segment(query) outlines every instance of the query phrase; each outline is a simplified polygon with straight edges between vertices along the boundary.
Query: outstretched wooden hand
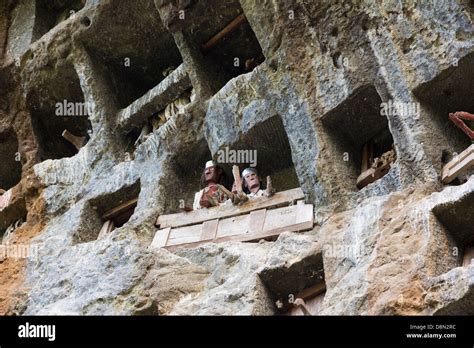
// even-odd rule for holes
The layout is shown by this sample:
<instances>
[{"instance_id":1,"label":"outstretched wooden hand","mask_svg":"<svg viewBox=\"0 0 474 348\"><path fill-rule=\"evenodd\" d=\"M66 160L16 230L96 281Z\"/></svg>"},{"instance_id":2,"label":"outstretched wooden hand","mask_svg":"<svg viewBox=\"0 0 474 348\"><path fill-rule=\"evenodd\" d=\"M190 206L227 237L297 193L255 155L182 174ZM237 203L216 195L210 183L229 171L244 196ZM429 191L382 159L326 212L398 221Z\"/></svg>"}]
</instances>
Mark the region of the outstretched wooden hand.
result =
<instances>
[{"instance_id":1,"label":"outstretched wooden hand","mask_svg":"<svg viewBox=\"0 0 474 348\"><path fill-rule=\"evenodd\" d=\"M452 122L458 127L467 135L468 135L472 142L473 140L474 142L474 131L465 124L464 120L467 120L474 121L474 115L471 114L467 112L461 111L460 111L453 113L449 113L449 117Z\"/></svg>"},{"instance_id":2,"label":"outstretched wooden hand","mask_svg":"<svg viewBox=\"0 0 474 348\"><path fill-rule=\"evenodd\" d=\"M275 191L273 188L271 178L270 176L267 176L266 194L267 197L269 197L273 195Z\"/></svg>"}]
</instances>

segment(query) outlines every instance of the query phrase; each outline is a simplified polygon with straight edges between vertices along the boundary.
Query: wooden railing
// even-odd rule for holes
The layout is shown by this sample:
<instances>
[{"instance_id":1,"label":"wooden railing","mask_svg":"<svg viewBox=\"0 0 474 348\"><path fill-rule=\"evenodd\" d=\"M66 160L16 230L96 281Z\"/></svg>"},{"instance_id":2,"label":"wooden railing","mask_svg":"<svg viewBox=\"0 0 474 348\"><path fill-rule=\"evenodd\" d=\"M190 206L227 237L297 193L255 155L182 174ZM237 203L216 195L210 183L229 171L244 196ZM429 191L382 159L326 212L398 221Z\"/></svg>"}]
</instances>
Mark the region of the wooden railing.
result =
<instances>
[{"instance_id":1,"label":"wooden railing","mask_svg":"<svg viewBox=\"0 0 474 348\"><path fill-rule=\"evenodd\" d=\"M457 178L458 176L463 174L474 168L474 143L465 150L455 157L455 158L445 165L442 171L442 181L444 184L448 184Z\"/></svg>"},{"instance_id":2,"label":"wooden railing","mask_svg":"<svg viewBox=\"0 0 474 348\"><path fill-rule=\"evenodd\" d=\"M212 242L237 241L251 241L274 237L286 231L299 231L308 230L313 227L313 205L303 203L304 195L301 188L276 193L270 198L264 197L249 201L240 206L222 206L188 212L159 216L157 222L158 229L150 248L165 248L171 250L184 247L192 247L203 243Z\"/></svg>"}]
</instances>

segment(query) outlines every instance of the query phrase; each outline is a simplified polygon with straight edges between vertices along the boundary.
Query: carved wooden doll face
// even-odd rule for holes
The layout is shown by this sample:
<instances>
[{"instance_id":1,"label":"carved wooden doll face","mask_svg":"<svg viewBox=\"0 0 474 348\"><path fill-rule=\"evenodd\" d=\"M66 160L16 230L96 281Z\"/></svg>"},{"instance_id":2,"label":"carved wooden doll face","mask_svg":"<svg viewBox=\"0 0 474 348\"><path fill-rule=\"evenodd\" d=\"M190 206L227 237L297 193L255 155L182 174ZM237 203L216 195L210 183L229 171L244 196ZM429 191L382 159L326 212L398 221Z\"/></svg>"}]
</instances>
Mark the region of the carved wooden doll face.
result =
<instances>
[{"instance_id":1,"label":"carved wooden doll face","mask_svg":"<svg viewBox=\"0 0 474 348\"><path fill-rule=\"evenodd\" d=\"M220 179L222 174L222 170L220 167L216 166L212 166L205 169L204 174L206 183L218 183Z\"/></svg>"},{"instance_id":2,"label":"carved wooden doll face","mask_svg":"<svg viewBox=\"0 0 474 348\"><path fill-rule=\"evenodd\" d=\"M246 187L250 190L249 191L253 193L258 191L260 188L260 181L258 175L255 173L252 172L247 174L244 177Z\"/></svg>"}]
</instances>

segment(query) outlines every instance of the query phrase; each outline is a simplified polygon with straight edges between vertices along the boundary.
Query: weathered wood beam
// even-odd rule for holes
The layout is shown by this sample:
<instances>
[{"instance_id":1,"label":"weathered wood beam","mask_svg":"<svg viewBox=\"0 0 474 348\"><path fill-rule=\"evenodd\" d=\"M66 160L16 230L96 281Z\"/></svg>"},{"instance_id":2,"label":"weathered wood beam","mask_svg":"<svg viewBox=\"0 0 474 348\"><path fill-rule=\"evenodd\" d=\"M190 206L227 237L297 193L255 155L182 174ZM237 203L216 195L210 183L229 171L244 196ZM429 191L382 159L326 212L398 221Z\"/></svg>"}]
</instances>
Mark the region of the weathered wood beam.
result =
<instances>
[{"instance_id":1,"label":"weathered wood beam","mask_svg":"<svg viewBox=\"0 0 474 348\"><path fill-rule=\"evenodd\" d=\"M219 32L204 44L200 48L204 55L217 45L226 37L239 28L242 24L247 22L247 19L243 13L242 13L233 20L228 24Z\"/></svg>"},{"instance_id":2,"label":"weathered wood beam","mask_svg":"<svg viewBox=\"0 0 474 348\"><path fill-rule=\"evenodd\" d=\"M301 292L296 295L296 298L301 298L305 300L306 300L313 297L318 295L326 291L326 286L325 281L322 280L314 285L301 291Z\"/></svg>"},{"instance_id":3,"label":"weathered wood beam","mask_svg":"<svg viewBox=\"0 0 474 348\"><path fill-rule=\"evenodd\" d=\"M191 87L191 83L183 63L179 67L172 72L156 86L124 109L120 110L117 115L117 124L125 131L129 131L137 127L142 127L144 122L145 122L155 113L164 109L169 104L175 100L184 92Z\"/></svg>"},{"instance_id":4,"label":"weathered wood beam","mask_svg":"<svg viewBox=\"0 0 474 348\"><path fill-rule=\"evenodd\" d=\"M363 172L357 179L356 184L359 189L361 189L386 175L389 170L391 166L391 163L387 163L377 168L371 168Z\"/></svg>"},{"instance_id":5,"label":"weathered wood beam","mask_svg":"<svg viewBox=\"0 0 474 348\"><path fill-rule=\"evenodd\" d=\"M103 214L102 218L104 221L113 219L114 218L120 215L125 212L134 208L137 206L138 198L134 198L134 199L127 201L112 209L108 211Z\"/></svg>"}]
</instances>

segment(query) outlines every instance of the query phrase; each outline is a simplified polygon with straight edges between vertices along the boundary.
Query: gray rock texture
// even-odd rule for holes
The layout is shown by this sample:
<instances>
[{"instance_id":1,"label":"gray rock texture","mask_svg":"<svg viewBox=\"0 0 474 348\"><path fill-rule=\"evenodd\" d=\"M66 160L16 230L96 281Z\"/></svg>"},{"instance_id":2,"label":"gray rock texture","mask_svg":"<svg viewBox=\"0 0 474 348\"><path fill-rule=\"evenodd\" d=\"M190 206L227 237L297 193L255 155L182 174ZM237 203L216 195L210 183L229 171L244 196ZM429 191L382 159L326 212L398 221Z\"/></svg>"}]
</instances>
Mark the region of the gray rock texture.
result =
<instances>
[{"instance_id":1,"label":"gray rock texture","mask_svg":"<svg viewBox=\"0 0 474 348\"><path fill-rule=\"evenodd\" d=\"M470 1L350 1L158 0L117 1L113 0L59 1L46 5L41 2L0 0L0 157L2 163L0 183L15 192L12 206L0 212L0 236L12 225L17 227L7 238L11 245L29 245L38 252L27 258L8 257L0 261L0 314L251 315L281 315L277 304L324 280L327 287L320 314L334 315L421 314L474 314L474 266L462 267L463 252L473 240L474 177L469 175L446 186L440 180L442 167L471 144L466 136L448 120L448 112L462 111L474 113L474 10ZM155 235L157 215L173 213L192 204L205 161L217 158L224 149L257 151L261 176L271 175L277 191L301 187L307 203L314 204L315 224L311 231L299 233L284 232L275 240L247 243L204 244L190 249L152 251L148 247ZM360 173L362 145L382 134L391 140L397 157L385 176L359 190L355 182ZM139 198L134 213L127 222L99 240L103 212L131 198ZM161 126L136 143L144 125L182 93L193 90L193 99ZM203 51L203 45L242 12L247 18L238 29L213 48ZM87 115L58 115L58 103L87 106ZM87 142L79 151L60 136L64 128ZM221 163L229 175L232 163Z\"/></svg>"}]
</instances>

